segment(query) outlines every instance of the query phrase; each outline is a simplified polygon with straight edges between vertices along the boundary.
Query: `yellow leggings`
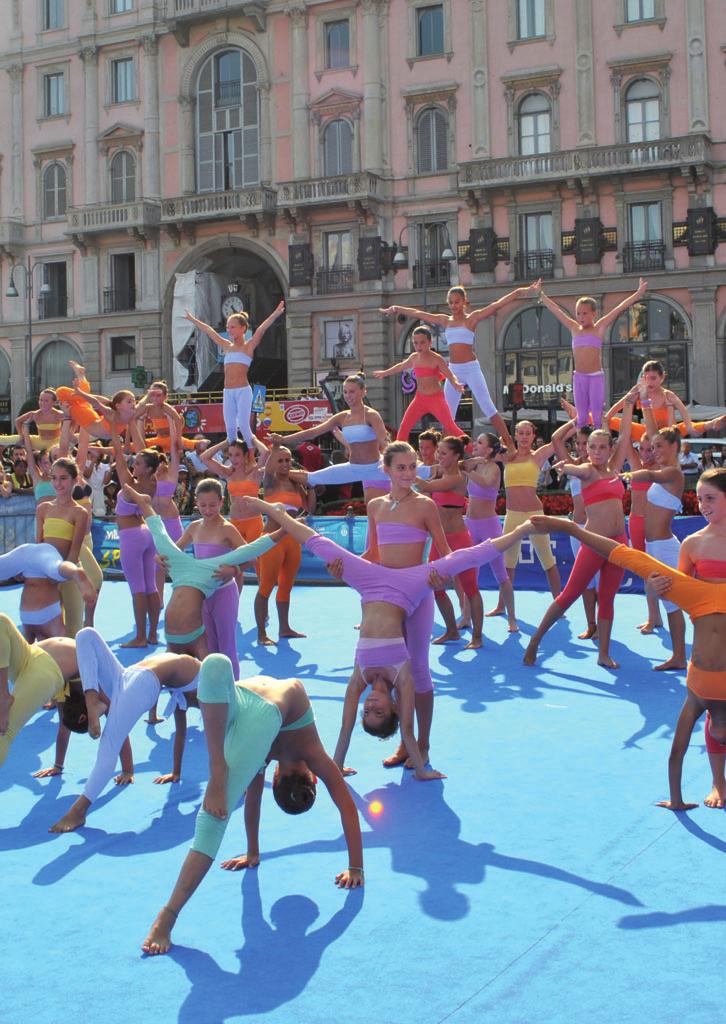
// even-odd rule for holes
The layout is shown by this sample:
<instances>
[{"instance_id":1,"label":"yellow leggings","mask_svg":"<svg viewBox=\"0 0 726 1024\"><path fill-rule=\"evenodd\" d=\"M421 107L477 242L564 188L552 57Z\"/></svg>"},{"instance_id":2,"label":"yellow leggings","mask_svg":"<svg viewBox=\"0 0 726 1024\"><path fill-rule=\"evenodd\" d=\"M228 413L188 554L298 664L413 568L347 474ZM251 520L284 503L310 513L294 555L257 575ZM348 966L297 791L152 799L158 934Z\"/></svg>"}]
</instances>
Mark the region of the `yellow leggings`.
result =
<instances>
[{"instance_id":1,"label":"yellow leggings","mask_svg":"<svg viewBox=\"0 0 726 1024\"><path fill-rule=\"evenodd\" d=\"M556 560L552 552L550 544L550 536L546 534L537 534L533 533L530 537L530 541L536 552L542 568L545 572L552 568L556 565ZM541 514L541 509L536 509L529 512L523 512L512 510L508 510L505 517L503 530L506 534L528 520L532 514ZM519 559L521 547L521 540L513 545L504 552L505 565L507 569L514 569Z\"/></svg>"},{"instance_id":2,"label":"yellow leggings","mask_svg":"<svg viewBox=\"0 0 726 1024\"><path fill-rule=\"evenodd\" d=\"M8 729L4 735L0 735L0 767L5 762L11 745L22 728L42 705L52 699L63 699L64 679L57 662L39 646L28 644L7 615L0 615L0 667L7 668L9 680L13 683L12 693L13 702L10 708Z\"/></svg>"},{"instance_id":3,"label":"yellow leggings","mask_svg":"<svg viewBox=\"0 0 726 1024\"><path fill-rule=\"evenodd\" d=\"M84 604L78 587L71 579L60 585L60 592L66 636L73 639L84 624ZM85 572L97 593L99 593L103 582L103 573L93 553L90 535L86 535L82 544L79 557L80 566Z\"/></svg>"},{"instance_id":4,"label":"yellow leggings","mask_svg":"<svg viewBox=\"0 0 726 1024\"><path fill-rule=\"evenodd\" d=\"M292 587L300 565L302 554L302 546L289 535L285 535L273 548L262 555L258 560L259 593L267 599L277 585L277 600L283 602L289 601Z\"/></svg>"}]
</instances>

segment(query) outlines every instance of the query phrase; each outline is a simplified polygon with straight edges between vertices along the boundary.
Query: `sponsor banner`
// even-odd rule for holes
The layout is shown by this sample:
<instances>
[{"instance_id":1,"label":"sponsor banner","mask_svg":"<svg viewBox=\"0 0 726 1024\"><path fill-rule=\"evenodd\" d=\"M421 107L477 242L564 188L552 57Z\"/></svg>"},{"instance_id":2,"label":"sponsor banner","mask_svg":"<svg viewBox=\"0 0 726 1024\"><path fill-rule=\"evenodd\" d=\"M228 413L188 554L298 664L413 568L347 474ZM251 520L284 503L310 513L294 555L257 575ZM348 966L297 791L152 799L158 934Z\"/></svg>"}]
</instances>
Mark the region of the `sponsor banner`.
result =
<instances>
[{"instance_id":1,"label":"sponsor banner","mask_svg":"<svg viewBox=\"0 0 726 1024\"><path fill-rule=\"evenodd\" d=\"M332 414L330 403L325 399L307 399L276 401L264 401L264 388L255 385L260 416L271 420L269 428L272 432L286 433L307 428L321 423ZM222 403L199 404L190 402L177 405L176 409L184 419L184 435L225 433Z\"/></svg>"}]
</instances>

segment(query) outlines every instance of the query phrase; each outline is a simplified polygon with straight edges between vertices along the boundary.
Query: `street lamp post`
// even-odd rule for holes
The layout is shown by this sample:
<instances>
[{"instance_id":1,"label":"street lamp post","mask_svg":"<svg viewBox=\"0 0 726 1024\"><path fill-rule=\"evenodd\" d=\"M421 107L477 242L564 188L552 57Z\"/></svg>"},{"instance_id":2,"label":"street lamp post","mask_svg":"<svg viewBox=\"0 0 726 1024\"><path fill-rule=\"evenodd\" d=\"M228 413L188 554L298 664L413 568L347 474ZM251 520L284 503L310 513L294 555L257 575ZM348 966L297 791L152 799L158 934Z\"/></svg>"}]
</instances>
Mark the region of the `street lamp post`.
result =
<instances>
[{"instance_id":1,"label":"street lamp post","mask_svg":"<svg viewBox=\"0 0 726 1024\"><path fill-rule=\"evenodd\" d=\"M26 263L14 263L11 268L9 284L6 293L6 298L18 298L19 294L15 281L15 275L21 269L24 273L24 284L27 301L26 368L26 378L27 400L32 396L32 310L33 284L33 274L37 267L43 265L43 261L38 260L33 264L29 255ZM42 282L39 295L50 295L51 289L47 282Z\"/></svg>"},{"instance_id":2,"label":"street lamp post","mask_svg":"<svg viewBox=\"0 0 726 1024\"><path fill-rule=\"evenodd\" d=\"M451 243L447 228L439 222L425 222L420 225L421 236L420 262L422 275L423 309L427 309L427 278L428 262L427 257L426 234L427 229L431 227L438 229L443 227L446 235L446 244L438 259L450 262L456 259ZM402 239L405 232L409 232L409 225L404 225L399 234L397 250L392 262L394 269L400 269L407 265L407 258L402 249Z\"/></svg>"}]
</instances>

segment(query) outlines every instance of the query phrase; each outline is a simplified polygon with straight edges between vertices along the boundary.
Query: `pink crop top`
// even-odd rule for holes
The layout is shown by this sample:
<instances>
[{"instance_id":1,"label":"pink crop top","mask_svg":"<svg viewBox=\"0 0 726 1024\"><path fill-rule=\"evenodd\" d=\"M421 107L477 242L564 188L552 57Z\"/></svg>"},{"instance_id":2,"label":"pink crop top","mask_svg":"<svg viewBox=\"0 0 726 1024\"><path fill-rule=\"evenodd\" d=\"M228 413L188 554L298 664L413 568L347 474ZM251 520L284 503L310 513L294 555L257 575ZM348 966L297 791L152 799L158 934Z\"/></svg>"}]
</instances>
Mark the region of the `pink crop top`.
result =
<instances>
[{"instance_id":1,"label":"pink crop top","mask_svg":"<svg viewBox=\"0 0 726 1024\"><path fill-rule=\"evenodd\" d=\"M406 543L421 543L426 541L428 534L426 530L405 523L385 522L376 523L378 542L379 546Z\"/></svg>"},{"instance_id":2,"label":"pink crop top","mask_svg":"<svg viewBox=\"0 0 726 1024\"><path fill-rule=\"evenodd\" d=\"M493 486L482 486L468 478L467 485L468 496L473 499L494 500L498 497L498 488Z\"/></svg>"},{"instance_id":3,"label":"pink crop top","mask_svg":"<svg viewBox=\"0 0 726 1024\"><path fill-rule=\"evenodd\" d=\"M227 553L230 549L228 546L216 544L198 542L193 545L194 554L195 558L200 559L215 557Z\"/></svg>"},{"instance_id":4,"label":"pink crop top","mask_svg":"<svg viewBox=\"0 0 726 1024\"><path fill-rule=\"evenodd\" d=\"M117 495L115 511L117 516L140 516L141 514L139 507L136 503L130 502L125 499L122 494Z\"/></svg>"},{"instance_id":5,"label":"pink crop top","mask_svg":"<svg viewBox=\"0 0 726 1024\"><path fill-rule=\"evenodd\" d=\"M439 508L445 508L464 509L466 505L466 499L463 495L453 491L434 491L429 495Z\"/></svg>"},{"instance_id":6,"label":"pink crop top","mask_svg":"<svg viewBox=\"0 0 726 1024\"><path fill-rule=\"evenodd\" d=\"M430 367L423 366L419 367L414 367L414 378L432 378L437 377L441 378L443 376L436 367Z\"/></svg>"},{"instance_id":7,"label":"pink crop top","mask_svg":"<svg viewBox=\"0 0 726 1024\"><path fill-rule=\"evenodd\" d=\"M696 575L702 579L711 579L726 580L726 560L710 559L697 559L694 564Z\"/></svg>"},{"instance_id":8,"label":"pink crop top","mask_svg":"<svg viewBox=\"0 0 726 1024\"><path fill-rule=\"evenodd\" d=\"M177 484L172 481L163 481L157 481L155 497L169 497L173 496L176 490Z\"/></svg>"},{"instance_id":9,"label":"pink crop top","mask_svg":"<svg viewBox=\"0 0 726 1024\"><path fill-rule=\"evenodd\" d=\"M622 481L618 476L611 478L605 478L597 480L583 488L581 493L585 506L587 506L609 500L621 500L625 492L624 486Z\"/></svg>"},{"instance_id":10,"label":"pink crop top","mask_svg":"<svg viewBox=\"0 0 726 1024\"><path fill-rule=\"evenodd\" d=\"M597 335L593 333L582 333L578 335L573 335L572 344L573 351L575 349L586 347L593 347L598 349L602 349L602 339Z\"/></svg>"}]
</instances>

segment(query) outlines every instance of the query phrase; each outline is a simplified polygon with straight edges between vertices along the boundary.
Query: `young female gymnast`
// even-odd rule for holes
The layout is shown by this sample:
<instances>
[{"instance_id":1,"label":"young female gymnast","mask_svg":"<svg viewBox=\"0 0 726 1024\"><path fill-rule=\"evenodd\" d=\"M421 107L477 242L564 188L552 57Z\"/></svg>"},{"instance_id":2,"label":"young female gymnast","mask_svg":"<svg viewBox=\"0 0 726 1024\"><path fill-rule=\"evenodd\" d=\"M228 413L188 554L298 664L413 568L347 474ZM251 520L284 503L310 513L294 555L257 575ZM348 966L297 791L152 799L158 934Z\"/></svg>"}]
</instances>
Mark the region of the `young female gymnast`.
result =
<instances>
[{"instance_id":1,"label":"young female gymnast","mask_svg":"<svg viewBox=\"0 0 726 1024\"><path fill-rule=\"evenodd\" d=\"M581 480L583 501L587 512L586 527L589 531L613 538L619 543L627 544L623 503L624 487L619 474L629 446L629 430L637 389L633 389L626 398L620 436L615 448L609 431L595 430L589 435L587 444L589 461L580 465L572 463L558 463L556 469ZM614 598L620 586L623 574L621 570L596 557L589 548L580 547L566 586L549 607L525 651L524 664L534 666L539 644L546 633L584 591L590 581L599 569L597 635L599 651L598 664L613 669L620 667L610 656L609 650L614 610Z\"/></svg>"},{"instance_id":2,"label":"young female gymnast","mask_svg":"<svg viewBox=\"0 0 726 1024\"><path fill-rule=\"evenodd\" d=\"M683 437L694 434L721 430L726 420L726 414L707 421L693 422L686 407L676 393L663 387L666 376L663 364L656 360L648 360L642 367L639 379L639 383L642 387L636 408L640 408L644 417L644 423L633 424L632 433L633 440L640 441L645 434L652 435L660 428L671 426L675 427ZM624 399L620 399L608 412L606 417L610 430L619 430L619 419L616 415L622 408ZM676 422L676 412L680 415L682 421Z\"/></svg>"},{"instance_id":3,"label":"young female gymnast","mask_svg":"<svg viewBox=\"0 0 726 1024\"><path fill-rule=\"evenodd\" d=\"M412 336L413 352L404 360L387 369L374 371L373 376L380 379L412 369L416 382L416 395L407 407L395 438L408 441L411 428L426 415L431 415L440 422L448 435L460 435L465 432L455 423L441 388L441 380L446 379L458 392L463 392L464 386L457 379L443 358L432 350L432 334L428 327L421 325L414 329Z\"/></svg>"},{"instance_id":4,"label":"young female gymnast","mask_svg":"<svg viewBox=\"0 0 726 1024\"><path fill-rule=\"evenodd\" d=\"M220 336L212 327L198 319L187 309L184 315L195 327L204 333L224 351L224 370L223 413L228 442L236 441L239 431L250 448L254 442L250 421L252 409L252 390L248 380L248 371L256 349L269 328L285 311L285 304L282 300L272 313L260 324L249 341L244 340L249 326L249 317L245 312L230 315L226 325L231 341Z\"/></svg>"},{"instance_id":5,"label":"young female gymnast","mask_svg":"<svg viewBox=\"0 0 726 1024\"><path fill-rule=\"evenodd\" d=\"M531 515L542 511L542 503L537 494L537 483L542 466L554 452L554 446L550 443L533 450L535 435L534 425L528 419L517 422L514 444L516 448L508 448L498 458L504 465L504 482L506 497L506 514L504 524L504 533L510 532L519 524L527 521ZM531 541L541 565L546 574L552 596L558 595L560 588L560 577L548 538L537 535L532 537ZM514 584L516 566L519 559L521 544L515 544L508 549L505 558L505 564L510 580ZM508 443L512 443L508 433L502 439Z\"/></svg>"},{"instance_id":6,"label":"young female gymnast","mask_svg":"<svg viewBox=\"0 0 726 1024\"><path fill-rule=\"evenodd\" d=\"M482 308L466 312L468 301L465 289L459 285L450 288L446 298L451 314L432 313L414 308L395 305L381 310L382 314L386 316L400 313L408 317L415 318L430 324L444 327L449 351L449 365L453 368L457 380L468 386L485 416L490 419L498 434L505 438L509 438L509 432L491 397L479 363L475 355L476 327L481 320L493 315L510 302L537 293L541 282L536 282L531 286L520 287ZM460 402L461 392L452 382L447 380L443 391L454 419Z\"/></svg>"},{"instance_id":7,"label":"young female gymnast","mask_svg":"<svg viewBox=\"0 0 726 1024\"><path fill-rule=\"evenodd\" d=\"M16 421L17 435L13 435L0 437L0 447L18 443L25 431L30 442L24 441L29 459L31 451L44 452L61 443L62 434L66 446L68 445L70 429L69 417L61 410L56 407L57 397L55 389L47 388L39 393L38 409L29 411L19 416ZM31 421L35 423L38 433L32 436L29 431Z\"/></svg>"},{"instance_id":8,"label":"young female gymnast","mask_svg":"<svg viewBox=\"0 0 726 1024\"><path fill-rule=\"evenodd\" d=\"M619 544L614 540L591 533L570 522L557 520L557 529L575 536L609 563L656 583L659 576L661 590L691 617L694 629L693 644L686 677L687 695L678 719L668 763L670 797L657 805L676 811L692 809L696 804L684 802L681 787L683 762L696 721L707 711L706 729L714 748L722 748L726 741L726 577L726 562L723 557L726 534L726 469L717 469L704 473L697 486L699 505L708 526L685 540L681 550L682 572L665 565L646 553ZM724 793L720 779L714 778L714 787L704 801L710 807L723 807ZM552 529L545 516L535 516L531 523L536 530ZM698 578L688 575L695 570Z\"/></svg>"},{"instance_id":9,"label":"young female gymnast","mask_svg":"<svg viewBox=\"0 0 726 1024\"><path fill-rule=\"evenodd\" d=\"M179 470L182 454L177 423L171 417L166 420L169 433L168 456L161 452L155 475L156 479L156 486L152 499L153 510L161 517L168 534L176 544L184 530L178 508L174 500L179 480ZM160 601L160 608L164 607L164 595L165 573L160 565L156 574L156 583Z\"/></svg>"},{"instance_id":10,"label":"young female gymnast","mask_svg":"<svg viewBox=\"0 0 726 1024\"><path fill-rule=\"evenodd\" d=\"M141 432L144 442L143 447L152 447L161 448L167 455L175 447L191 450L195 444L193 439L183 437L184 420L175 408L168 403L168 386L164 380L155 380L150 386L143 398L137 403L135 417L140 426L150 421L154 434L144 438L143 428ZM171 432L173 426L176 432Z\"/></svg>"},{"instance_id":11,"label":"young female gymnast","mask_svg":"<svg viewBox=\"0 0 726 1024\"><path fill-rule=\"evenodd\" d=\"M291 628L289 621L291 593L301 560L301 547L293 538L288 535L282 537L275 549L264 554L258 562L259 587L253 604L259 645L271 645L275 642L268 635L266 629L270 595L277 586L276 601L279 627L277 635L281 638L300 638L305 636ZM263 480L263 491L267 500L281 503L289 510L299 513L309 508L315 496L312 492L308 493L297 478L303 474L299 471L291 472L292 455L287 447L274 447L268 455Z\"/></svg>"},{"instance_id":12,"label":"young female gymnast","mask_svg":"<svg viewBox=\"0 0 726 1024\"><path fill-rule=\"evenodd\" d=\"M645 551L665 564L675 567L679 564L680 543L672 532L672 521L675 514L681 511L685 479L678 462L680 447L680 434L675 428L665 427L651 436L655 464L655 468L638 470L622 475L635 483L646 482L650 485L646 493L645 530ZM683 613L674 603L666 599L664 605L667 614L672 644L672 656L663 663L655 667L656 672L686 668L685 623ZM647 622L643 630L650 632Z\"/></svg>"},{"instance_id":13,"label":"young female gymnast","mask_svg":"<svg viewBox=\"0 0 726 1024\"><path fill-rule=\"evenodd\" d=\"M261 516L243 517L239 499L245 496L258 497L263 481L263 471L271 450L254 436L254 445L250 449L244 441L236 441L229 445L224 441L202 452L200 457L210 475L216 475L225 479L230 500L230 509L229 518L244 540L248 542L256 539L263 533L263 521ZM215 456L226 448L228 464L219 462Z\"/></svg>"},{"instance_id":14,"label":"young female gymnast","mask_svg":"<svg viewBox=\"0 0 726 1024\"><path fill-rule=\"evenodd\" d=\"M76 639L76 655L82 690L85 698L86 723L76 731L87 731L92 739L101 738L96 761L81 795L61 818L48 829L51 833L63 833L73 831L85 824L88 809L101 793L113 774L119 754L135 723L156 704L163 687L171 690L178 703L186 710L186 701L196 689L201 662L189 655L164 653L149 655L129 668L122 665L96 630L89 627L81 630ZM129 749L122 773L115 781L120 785L134 783L133 768ZM106 713L108 718L101 732L101 718Z\"/></svg>"},{"instance_id":15,"label":"young female gymnast","mask_svg":"<svg viewBox=\"0 0 726 1024\"><path fill-rule=\"evenodd\" d=\"M500 448L499 439L494 434L486 433L477 437L473 447L473 459L467 459L462 466L467 482L468 504L465 523L474 544L493 539L502 535L502 526L495 507L501 484L500 466L494 459ZM519 630L516 618L513 586L506 569L503 556L501 554L488 565L499 585L499 599L495 608L486 613L487 617L501 614L506 610L508 622L508 632L513 633Z\"/></svg>"},{"instance_id":16,"label":"young female gymnast","mask_svg":"<svg viewBox=\"0 0 726 1024\"><path fill-rule=\"evenodd\" d=\"M336 884L344 889L362 886L364 878L361 834L357 811L339 768L324 750L315 726L313 711L302 683L297 678L278 681L261 675L236 684L229 660L222 655L209 655L201 665L198 693L209 754L210 776L202 807L197 818L194 840L169 899L156 918L141 948L150 955L164 954L171 946L171 933L180 912L208 872L221 844L230 816L242 796L269 760L279 761L273 781L273 793L280 807L288 813L307 812L315 799L315 776L322 780L339 810L348 852L349 867L336 876ZM240 866L238 857L226 866Z\"/></svg>"},{"instance_id":17,"label":"young female gymnast","mask_svg":"<svg viewBox=\"0 0 726 1024\"><path fill-rule=\"evenodd\" d=\"M365 376L361 373L347 377L343 385L343 396L350 409L331 416L320 424L285 437L275 434L270 435L274 445L286 444L293 446L339 428L350 451L350 461L311 472L296 469L294 478L312 487L362 481L365 496L369 486L379 487L388 481L380 466L380 454L387 443L386 429L380 414L364 403L366 393Z\"/></svg>"},{"instance_id":18,"label":"young female gymnast","mask_svg":"<svg viewBox=\"0 0 726 1024\"><path fill-rule=\"evenodd\" d=\"M442 438L441 432L433 428L430 428L421 432L418 436L417 444L418 454L421 464L419 467L419 475L423 478L427 478L421 472L421 467L426 467L429 471L437 462L438 446Z\"/></svg>"},{"instance_id":19,"label":"young female gymnast","mask_svg":"<svg viewBox=\"0 0 726 1024\"><path fill-rule=\"evenodd\" d=\"M136 410L136 401L134 393L125 389L118 390L110 399L104 396L92 394L83 366L73 361L69 361L75 375L73 387L60 387L56 389L57 397L63 408L67 409L71 422L79 431L78 462L83 465L91 439L110 441L113 433L112 420L116 421L119 434L128 433L133 424Z\"/></svg>"},{"instance_id":20,"label":"young female gymnast","mask_svg":"<svg viewBox=\"0 0 726 1024\"><path fill-rule=\"evenodd\" d=\"M466 506L467 480L461 469L461 462L465 455L465 447L469 442L469 437L444 437L438 448L438 467L428 480L417 479L417 490L430 496L437 507L448 546L451 551L471 546L472 538L464 521L464 511ZM472 637L466 649L477 649L482 646L483 604L479 590L477 572L470 568L460 576L459 580L469 604L472 623ZM445 590L435 590L435 600L445 622L445 632L432 643L440 644L459 639L459 632L452 604ZM434 561L441 555L433 543L429 555L429 561Z\"/></svg>"},{"instance_id":21,"label":"young female gymnast","mask_svg":"<svg viewBox=\"0 0 726 1024\"><path fill-rule=\"evenodd\" d=\"M24 423L21 430L21 442L25 445L27 456L28 471L33 483L33 493L37 504L46 501L51 501L56 497L51 478L52 457L48 449L41 450L36 458L32 446L28 423Z\"/></svg>"},{"instance_id":22,"label":"young female gymnast","mask_svg":"<svg viewBox=\"0 0 726 1024\"><path fill-rule=\"evenodd\" d=\"M574 364L573 385L578 427L584 426L591 421L596 428L602 427L605 386L605 381L601 355L604 333L628 308L640 300L647 290L647 282L641 277L637 290L604 315L596 319L597 303L593 298L584 295L576 301L574 319L540 288L540 299L550 312L571 332Z\"/></svg>"}]
</instances>

